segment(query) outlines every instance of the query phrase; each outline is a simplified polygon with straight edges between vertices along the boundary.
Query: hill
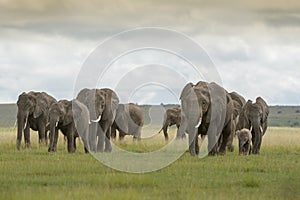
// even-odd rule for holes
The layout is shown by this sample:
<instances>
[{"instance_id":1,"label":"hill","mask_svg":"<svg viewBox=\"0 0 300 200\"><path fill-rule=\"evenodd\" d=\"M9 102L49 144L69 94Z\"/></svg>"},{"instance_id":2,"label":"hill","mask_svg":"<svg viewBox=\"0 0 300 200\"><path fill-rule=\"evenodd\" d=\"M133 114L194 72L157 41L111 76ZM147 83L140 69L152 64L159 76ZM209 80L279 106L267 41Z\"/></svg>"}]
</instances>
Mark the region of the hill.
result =
<instances>
[{"instance_id":1,"label":"hill","mask_svg":"<svg viewBox=\"0 0 300 200\"><path fill-rule=\"evenodd\" d=\"M280 127L300 127L300 106L270 106L269 122L269 126ZM152 118L152 124L160 124L165 109L176 106L172 104L165 105L141 105L142 108L145 114L145 124L149 124ZM16 119L17 108L16 104L0 104L0 127L10 127L15 125ZM161 117L149 117L151 116L159 116Z\"/></svg>"}]
</instances>

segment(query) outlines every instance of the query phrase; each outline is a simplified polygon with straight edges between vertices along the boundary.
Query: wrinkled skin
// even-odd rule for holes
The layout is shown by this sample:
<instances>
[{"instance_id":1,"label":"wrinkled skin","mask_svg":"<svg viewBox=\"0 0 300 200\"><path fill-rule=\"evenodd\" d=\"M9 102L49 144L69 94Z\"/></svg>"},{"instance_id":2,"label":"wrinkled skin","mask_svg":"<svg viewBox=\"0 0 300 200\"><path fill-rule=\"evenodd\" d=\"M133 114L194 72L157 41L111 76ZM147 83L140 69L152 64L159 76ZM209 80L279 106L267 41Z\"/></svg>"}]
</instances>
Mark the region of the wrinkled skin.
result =
<instances>
[{"instance_id":1,"label":"wrinkled skin","mask_svg":"<svg viewBox=\"0 0 300 200\"><path fill-rule=\"evenodd\" d=\"M56 152L57 148L58 130L60 130L67 139L68 152L71 153L75 152L76 148L76 138L80 136L84 144L84 147L86 154L89 150L89 141L88 143L89 135L89 111L85 105L76 100L71 101L65 100L61 100L56 103L52 104L49 110L50 134L50 142L48 152Z\"/></svg>"},{"instance_id":2,"label":"wrinkled skin","mask_svg":"<svg viewBox=\"0 0 300 200\"><path fill-rule=\"evenodd\" d=\"M233 117L232 132L229 137L228 140L227 146L228 150L232 152L234 151L233 141L234 135L235 137L236 127L238 122L239 116L242 110L242 108L245 104L246 102L244 98L239 94L236 92L231 92L229 94L233 102Z\"/></svg>"},{"instance_id":3,"label":"wrinkled skin","mask_svg":"<svg viewBox=\"0 0 300 200\"><path fill-rule=\"evenodd\" d=\"M252 135L252 146L253 144L252 153L255 154L259 154L263 135L264 135L267 129L268 123L267 121L269 113L269 109L267 103L260 97L258 97L255 103L251 103L253 102L249 99L244 106L241 113L239 117L239 121L237 126L237 130L239 130L243 128L246 128L250 130Z\"/></svg>"},{"instance_id":4,"label":"wrinkled skin","mask_svg":"<svg viewBox=\"0 0 300 200\"><path fill-rule=\"evenodd\" d=\"M48 118L48 112L51 105L57 101L51 96L44 92L32 92L27 93L23 92L23 93L19 95L17 103L18 110L17 115L17 140L16 145L18 150L20 150L21 143L22 137L22 133L24 130L25 148L31 148L30 135L30 129L35 130L33 131L38 131L39 141L40 144L47 144L47 137L46 137Z\"/></svg>"},{"instance_id":5,"label":"wrinkled skin","mask_svg":"<svg viewBox=\"0 0 300 200\"><path fill-rule=\"evenodd\" d=\"M119 140L123 139L125 135L133 135L133 138L136 139L140 140L141 138L141 131L142 127L144 124L144 114L140 107L134 104L130 103L128 104L119 104L119 105L116 112L116 117L111 129L111 137L115 139L116 137L116 130L118 130L119 134Z\"/></svg>"},{"instance_id":6,"label":"wrinkled skin","mask_svg":"<svg viewBox=\"0 0 300 200\"><path fill-rule=\"evenodd\" d=\"M226 147L228 138L232 131L233 107L232 100L225 89L215 83L208 83L200 81L195 85L188 83L183 89L180 97L182 110L181 115L181 124L177 132L177 139L181 138L185 131L189 136L189 150L191 155L197 155L199 152L198 135L208 135L208 149L209 155L216 155L217 153L224 154L226 153Z\"/></svg>"},{"instance_id":7,"label":"wrinkled skin","mask_svg":"<svg viewBox=\"0 0 300 200\"><path fill-rule=\"evenodd\" d=\"M159 134L162 130L164 134L164 136L166 141L168 141L169 138L168 133L168 127L170 127L174 125L176 125L177 129L180 127L181 117L181 110L180 106L177 106L172 108L167 109L165 114L164 117L164 122L162 127L160 131L159 130Z\"/></svg>"},{"instance_id":8,"label":"wrinkled skin","mask_svg":"<svg viewBox=\"0 0 300 200\"><path fill-rule=\"evenodd\" d=\"M89 111L90 115L91 123L89 129L90 130L89 137L89 144L91 152L103 152L103 148L105 152L111 152L112 150L110 139L111 135L111 127L115 119L117 107L118 109L119 99L116 93L112 90L107 88L99 89L89 89L85 88L80 91L76 99L86 105Z\"/></svg>"},{"instance_id":9,"label":"wrinkled skin","mask_svg":"<svg viewBox=\"0 0 300 200\"><path fill-rule=\"evenodd\" d=\"M251 154L251 143L252 137L251 133L249 129L245 129L244 127L244 129L237 131L237 133L239 144L239 155L247 155Z\"/></svg>"}]
</instances>

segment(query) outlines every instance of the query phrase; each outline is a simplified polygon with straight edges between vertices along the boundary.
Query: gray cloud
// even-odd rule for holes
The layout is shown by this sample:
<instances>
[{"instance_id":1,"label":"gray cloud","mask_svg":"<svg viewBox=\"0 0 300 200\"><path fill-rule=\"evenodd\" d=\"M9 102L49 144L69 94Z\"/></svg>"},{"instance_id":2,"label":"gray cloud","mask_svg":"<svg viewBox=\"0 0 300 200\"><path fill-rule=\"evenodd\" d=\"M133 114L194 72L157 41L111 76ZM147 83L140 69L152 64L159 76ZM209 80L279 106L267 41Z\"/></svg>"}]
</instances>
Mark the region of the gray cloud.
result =
<instances>
[{"instance_id":1,"label":"gray cloud","mask_svg":"<svg viewBox=\"0 0 300 200\"><path fill-rule=\"evenodd\" d=\"M299 20L300 2L296 0L283 1L279 0L270 1L266 0L241 1L233 0L226 1L206 0L197 1L193 0L185 1L129 1L123 0L110 2L93 0L83 1L65 0L67 1L50 0L40 1L36 0L18 1L1 0L0 5L0 68L1 72L0 81L0 102L15 102L18 94L22 91L35 90L46 90L58 98L72 98L74 82L82 64L92 50L106 38L123 30L145 26L155 26L167 28L182 32L196 41L206 50L216 65L225 86L229 90L235 90L252 99L259 95L263 96L272 104L300 104L299 86L300 82L299 72L300 58L300 27ZM150 101L160 103L161 94ZM181 73L191 73L183 69ZM181 45L179 41L173 45ZM193 54L193 48L188 53ZM189 78L194 81L193 77Z\"/></svg>"}]
</instances>

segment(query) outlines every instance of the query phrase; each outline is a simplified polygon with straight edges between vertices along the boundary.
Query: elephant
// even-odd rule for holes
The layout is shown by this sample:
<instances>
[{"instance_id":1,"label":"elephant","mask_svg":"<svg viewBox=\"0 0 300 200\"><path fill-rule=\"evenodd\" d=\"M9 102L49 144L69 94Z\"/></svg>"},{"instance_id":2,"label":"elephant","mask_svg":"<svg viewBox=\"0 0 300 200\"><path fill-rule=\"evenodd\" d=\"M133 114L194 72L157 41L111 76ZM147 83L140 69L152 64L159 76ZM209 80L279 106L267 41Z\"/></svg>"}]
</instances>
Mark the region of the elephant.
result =
<instances>
[{"instance_id":1,"label":"elephant","mask_svg":"<svg viewBox=\"0 0 300 200\"><path fill-rule=\"evenodd\" d=\"M192 83L188 83L183 89L180 96L182 112L181 113L181 124L177 132L176 139L182 138L182 135L186 132L188 133L189 147L189 151L192 156L199 154L198 136L199 134L208 136L208 149L209 155L216 155L217 153L224 154L226 153L226 147L228 138L232 131L233 116L233 105L231 97L224 88L213 82L209 83L200 81L195 85Z\"/></svg>"},{"instance_id":2,"label":"elephant","mask_svg":"<svg viewBox=\"0 0 300 200\"><path fill-rule=\"evenodd\" d=\"M67 101L69 100L61 100L56 103L52 104L49 110L50 134L50 142L48 152L56 152L57 148L58 130L60 130L67 139L68 152L71 153L75 152L76 148L76 138L80 136L84 144L84 149L87 154L89 151L89 124L90 120L89 116L89 112L86 106L77 100Z\"/></svg>"},{"instance_id":3,"label":"elephant","mask_svg":"<svg viewBox=\"0 0 300 200\"><path fill-rule=\"evenodd\" d=\"M264 135L267 129L268 124L268 120L269 110L268 106L264 99L260 97L258 97L257 96L255 104L250 100L248 100L244 106L243 105L242 111L240 114L238 123L237 128L237 130L242 130L240 129L245 128L249 129L252 135L252 143L253 147L252 150L252 154L259 154L263 135Z\"/></svg>"},{"instance_id":4,"label":"elephant","mask_svg":"<svg viewBox=\"0 0 300 200\"><path fill-rule=\"evenodd\" d=\"M234 151L233 141L234 135L235 137L236 127L238 122L239 116L243 106L244 106L246 102L244 98L239 94L236 92L230 92L229 94L233 102L233 117L232 132L229 137L228 140L227 146L228 150L232 152Z\"/></svg>"},{"instance_id":5,"label":"elephant","mask_svg":"<svg viewBox=\"0 0 300 200\"><path fill-rule=\"evenodd\" d=\"M16 146L19 151L20 149L22 137L22 133L24 130L25 148L31 148L30 135L30 128L35 131L38 131L39 144L43 144L43 143L47 144L47 138L46 131L47 133L48 113L49 109L52 104L56 102L56 99L44 92L36 92L32 91L27 93L23 92L18 96L17 105L18 109L17 114L17 137Z\"/></svg>"},{"instance_id":6,"label":"elephant","mask_svg":"<svg viewBox=\"0 0 300 200\"><path fill-rule=\"evenodd\" d=\"M111 127L115 119L117 109L119 103L119 99L116 93L112 90L108 88L97 89L93 89L83 88L78 94L76 98L78 100L82 103L87 106L90 114L91 123L89 129L90 133L89 134L89 143L90 151L95 152L103 152L103 148L105 152L111 152L112 150L110 139L111 135ZM103 147L105 143L105 148Z\"/></svg>"},{"instance_id":7,"label":"elephant","mask_svg":"<svg viewBox=\"0 0 300 200\"><path fill-rule=\"evenodd\" d=\"M252 137L251 133L249 129L244 128L244 129L237 131L237 133L236 133L238 137L239 145L239 155L247 155L251 154L251 150L252 148L251 143Z\"/></svg>"},{"instance_id":8,"label":"elephant","mask_svg":"<svg viewBox=\"0 0 300 200\"><path fill-rule=\"evenodd\" d=\"M111 128L111 137L115 139L116 137L116 130L120 131L119 132L119 140L123 139L125 135L133 135L133 138L136 139L140 140L141 138L141 131L142 127L144 124L144 114L140 107L132 103L128 103L130 104L119 104L116 112L116 116Z\"/></svg>"},{"instance_id":9,"label":"elephant","mask_svg":"<svg viewBox=\"0 0 300 200\"><path fill-rule=\"evenodd\" d=\"M163 125L160 131L159 130L159 134L162 130L164 134L164 136L166 141L168 141L169 138L168 133L168 127L170 127L174 125L176 125L177 129L180 127L181 117L181 107L179 106L177 106L172 108L167 109L164 116L164 120Z\"/></svg>"}]
</instances>

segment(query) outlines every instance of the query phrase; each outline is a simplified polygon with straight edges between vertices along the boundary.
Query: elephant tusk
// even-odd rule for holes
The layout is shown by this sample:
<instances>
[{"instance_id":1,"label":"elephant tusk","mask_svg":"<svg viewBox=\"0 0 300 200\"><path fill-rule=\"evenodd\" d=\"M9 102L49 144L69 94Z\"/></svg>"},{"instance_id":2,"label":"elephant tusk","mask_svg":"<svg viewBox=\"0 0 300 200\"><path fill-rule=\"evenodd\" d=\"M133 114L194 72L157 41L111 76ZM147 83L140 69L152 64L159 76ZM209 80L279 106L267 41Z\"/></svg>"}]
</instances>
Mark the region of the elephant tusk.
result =
<instances>
[{"instance_id":1,"label":"elephant tusk","mask_svg":"<svg viewBox=\"0 0 300 200\"><path fill-rule=\"evenodd\" d=\"M203 118L200 118L198 124L194 127L197 128L201 125L202 119Z\"/></svg>"},{"instance_id":2,"label":"elephant tusk","mask_svg":"<svg viewBox=\"0 0 300 200\"><path fill-rule=\"evenodd\" d=\"M251 125L250 130L251 133L253 128L253 127Z\"/></svg>"},{"instance_id":3,"label":"elephant tusk","mask_svg":"<svg viewBox=\"0 0 300 200\"><path fill-rule=\"evenodd\" d=\"M260 128L261 133L263 133L263 129L261 125L259 128Z\"/></svg>"},{"instance_id":4,"label":"elephant tusk","mask_svg":"<svg viewBox=\"0 0 300 200\"><path fill-rule=\"evenodd\" d=\"M99 115L99 116L96 120L92 120L90 121L95 123L100 121L101 119L101 115Z\"/></svg>"},{"instance_id":5,"label":"elephant tusk","mask_svg":"<svg viewBox=\"0 0 300 200\"><path fill-rule=\"evenodd\" d=\"M58 120L55 124L55 127L59 126L58 125Z\"/></svg>"},{"instance_id":6,"label":"elephant tusk","mask_svg":"<svg viewBox=\"0 0 300 200\"><path fill-rule=\"evenodd\" d=\"M28 120L28 117L26 117L25 120L24 131L26 129Z\"/></svg>"}]
</instances>

